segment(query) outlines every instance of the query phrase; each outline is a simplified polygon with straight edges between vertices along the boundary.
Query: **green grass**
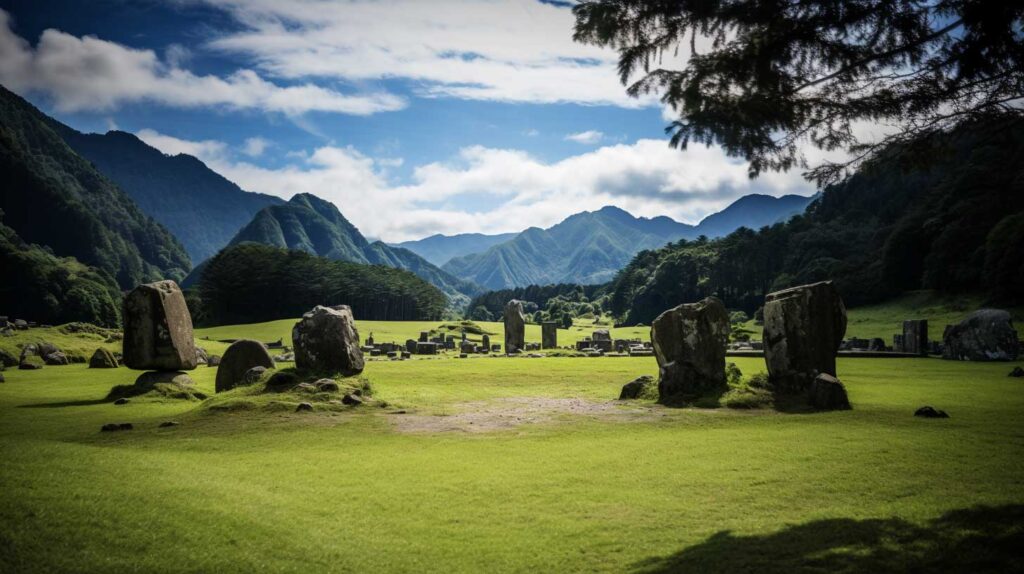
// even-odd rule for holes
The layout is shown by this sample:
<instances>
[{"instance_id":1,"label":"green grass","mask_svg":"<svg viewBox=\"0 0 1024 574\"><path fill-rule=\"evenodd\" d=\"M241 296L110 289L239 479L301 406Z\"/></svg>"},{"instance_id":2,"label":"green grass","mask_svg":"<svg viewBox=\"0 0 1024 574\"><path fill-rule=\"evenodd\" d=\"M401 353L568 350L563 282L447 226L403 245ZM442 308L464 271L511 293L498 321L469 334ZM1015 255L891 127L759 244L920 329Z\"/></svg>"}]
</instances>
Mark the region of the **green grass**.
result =
<instances>
[{"instance_id":1,"label":"green grass","mask_svg":"<svg viewBox=\"0 0 1024 574\"><path fill-rule=\"evenodd\" d=\"M771 410L667 409L642 401L644 416L630 419L567 413L549 421L492 432L401 433L395 422L402 417L453 415L515 397L615 399L623 383L657 370L652 358L483 358L369 363L364 374L388 408L361 407L340 412L295 413L285 410L214 412L193 401L145 400L118 407L102 400L113 385L132 383L137 373L125 369L89 370L81 365L5 372L8 382L0 385L0 571L151 572L354 571L521 572L583 571L782 572L1011 571L1019 568L1024 514L1024 382L1006 377L1012 365L948 362L932 359L840 359L839 366L855 411L786 415ZM255 326L203 330L205 334L273 340L288 332L290 320ZM361 335L400 339L428 324L362 323ZM949 420L922 420L911 414L925 403L949 411ZM201 367L190 373L202 390L212 394L216 369ZM765 368L760 359L735 359L747 377ZM101 424L132 421L136 430L100 434ZM171 419L181 426L157 428Z\"/></svg>"}]
</instances>

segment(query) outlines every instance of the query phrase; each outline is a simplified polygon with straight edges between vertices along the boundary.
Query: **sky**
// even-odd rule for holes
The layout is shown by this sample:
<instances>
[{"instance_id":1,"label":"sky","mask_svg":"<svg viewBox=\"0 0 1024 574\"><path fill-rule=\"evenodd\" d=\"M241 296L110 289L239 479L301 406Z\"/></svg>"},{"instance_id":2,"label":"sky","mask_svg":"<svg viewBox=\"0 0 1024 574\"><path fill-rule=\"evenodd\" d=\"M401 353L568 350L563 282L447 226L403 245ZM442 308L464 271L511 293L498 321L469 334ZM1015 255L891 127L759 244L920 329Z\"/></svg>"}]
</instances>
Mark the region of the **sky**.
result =
<instances>
[{"instance_id":1,"label":"sky","mask_svg":"<svg viewBox=\"0 0 1024 574\"><path fill-rule=\"evenodd\" d=\"M330 200L367 236L397 242L443 233L499 233L553 225L573 213L614 204L638 216L666 216L692 224L748 193L811 195L815 189L796 172L767 174L750 181L744 161L727 157L718 147L691 146L683 152L669 147L663 131L673 115L655 97L629 98L616 73L616 52L572 42L571 3L535 0L292 0L0 0L0 83L59 120L83 132L127 131L167 154L190 153L244 189L288 198L303 191Z\"/></svg>"}]
</instances>

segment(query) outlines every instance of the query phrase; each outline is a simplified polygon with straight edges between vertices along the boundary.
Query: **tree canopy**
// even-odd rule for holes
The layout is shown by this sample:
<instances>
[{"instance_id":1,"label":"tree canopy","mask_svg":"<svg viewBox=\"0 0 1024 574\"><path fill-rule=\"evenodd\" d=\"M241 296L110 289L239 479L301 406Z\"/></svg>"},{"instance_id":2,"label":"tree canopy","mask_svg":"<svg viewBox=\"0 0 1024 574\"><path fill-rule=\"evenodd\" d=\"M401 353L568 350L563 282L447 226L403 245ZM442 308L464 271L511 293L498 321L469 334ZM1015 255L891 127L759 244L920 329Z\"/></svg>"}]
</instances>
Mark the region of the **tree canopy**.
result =
<instances>
[{"instance_id":1,"label":"tree canopy","mask_svg":"<svg viewBox=\"0 0 1024 574\"><path fill-rule=\"evenodd\" d=\"M574 7L576 41L615 48L619 54L619 75L631 95L656 94L680 116L666 128L673 146L684 147L691 141L722 146L731 156L748 159L751 178L764 171L809 166L801 150L807 143L827 151L847 150L848 159L816 165L805 174L820 185L838 182L875 151L895 143L931 141L922 137L998 111L1018 122L1024 114L1019 104L1024 93L1024 1L1013 0L584 0ZM862 123L894 125L898 132L872 141L860 141L855 130ZM667 59L683 65L662 67Z\"/></svg>"}]
</instances>

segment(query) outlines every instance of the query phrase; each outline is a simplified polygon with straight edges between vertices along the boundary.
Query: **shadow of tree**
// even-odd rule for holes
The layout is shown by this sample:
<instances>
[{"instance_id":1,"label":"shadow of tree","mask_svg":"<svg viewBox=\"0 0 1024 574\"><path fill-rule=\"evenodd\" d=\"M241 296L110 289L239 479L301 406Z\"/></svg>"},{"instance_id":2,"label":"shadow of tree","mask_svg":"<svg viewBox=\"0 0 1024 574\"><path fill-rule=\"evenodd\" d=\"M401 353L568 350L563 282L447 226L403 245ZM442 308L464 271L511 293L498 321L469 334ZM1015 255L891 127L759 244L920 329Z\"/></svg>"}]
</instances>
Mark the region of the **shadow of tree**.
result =
<instances>
[{"instance_id":1,"label":"shadow of tree","mask_svg":"<svg viewBox=\"0 0 1024 574\"><path fill-rule=\"evenodd\" d=\"M686 548L671 556L647 559L635 565L635 571L650 573L698 573L716 572L787 573L814 572L881 573L932 572L995 573L1024 572L1024 504L996 507L978 507L952 511L922 526L899 519L837 519L816 521L794 526L766 535L736 536L727 531L716 533L702 543Z\"/></svg>"}]
</instances>

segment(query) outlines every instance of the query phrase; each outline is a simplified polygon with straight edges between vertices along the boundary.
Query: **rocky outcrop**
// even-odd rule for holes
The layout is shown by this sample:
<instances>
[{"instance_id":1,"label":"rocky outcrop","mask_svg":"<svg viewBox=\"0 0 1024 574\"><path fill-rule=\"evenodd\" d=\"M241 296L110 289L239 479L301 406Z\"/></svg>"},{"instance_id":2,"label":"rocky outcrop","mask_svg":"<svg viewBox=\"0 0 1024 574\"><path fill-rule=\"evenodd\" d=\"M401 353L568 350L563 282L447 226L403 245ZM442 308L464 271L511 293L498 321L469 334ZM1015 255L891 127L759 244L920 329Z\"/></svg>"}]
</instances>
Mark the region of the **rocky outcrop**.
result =
<instances>
[{"instance_id":1,"label":"rocky outcrop","mask_svg":"<svg viewBox=\"0 0 1024 574\"><path fill-rule=\"evenodd\" d=\"M653 321L651 329L651 339L659 370L658 392L660 402L668 404L680 402L713 391L726 388L725 355L730 330L728 313L721 301L711 296L697 303L683 304L664 312Z\"/></svg>"},{"instance_id":2,"label":"rocky outcrop","mask_svg":"<svg viewBox=\"0 0 1024 574\"><path fill-rule=\"evenodd\" d=\"M504 309L505 351L508 355L521 351L525 349L525 325L526 321L523 312L523 305L521 301L512 299L508 302Z\"/></svg>"},{"instance_id":3,"label":"rocky outcrop","mask_svg":"<svg viewBox=\"0 0 1024 574\"><path fill-rule=\"evenodd\" d=\"M954 360L983 361L1009 361L1016 360L1020 352L1017 332L1014 330L1010 313L1004 310L992 309L982 309L972 313L957 325L946 326L943 336L943 358Z\"/></svg>"},{"instance_id":4,"label":"rocky outcrop","mask_svg":"<svg viewBox=\"0 0 1024 574\"><path fill-rule=\"evenodd\" d=\"M254 367L262 367L268 369L274 368L274 362L264 345L258 341L242 339L235 342L230 345L221 358L217 370L215 385L216 392L220 393L248 383L245 379L245 373Z\"/></svg>"},{"instance_id":5,"label":"rocky outcrop","mask_svg":"<svg viewBox=\"0 0 1024 574\"><path fill-rule=\"evenodd\" d=\"M89 360L89 368L117 368L118 364L117 360L111 352L103 348L97 348Z\"/></svg>"},{"instance_id":6,"label":"rocky outcrop","mask_svg":"<svg viewBox=\"0 0 1024 574\"><path fill-rule=\"evenodd\" d=\"M359 344L360 340L351 310L348 306L341 305L334 307L318 306L303 315L302 319L293 327L292 336L296 367L303 370L327 374L337 373L347 377L361 373L364 367L364 359Z\"/></svg>"},{"instance_id":7,"label":"rocky outcrop","mask_svg":"<svg viewBox=\"0 0 1024 574\"><path fill-rule=\"evenodd\" d=\"M190 370L197 366L197 356L194 343L192 322L182 292L174 281L162 281L138 286L125 297L123 320L124 324L123 361L129 368L143 370L149 369L167 371Z\"/></svg>"},{"instance_id":8,"label":"rocky outcrop","mask_svg":"<svg viewBox=\"0 0 1024 574\"><path fill-rule=\"evenodd\" d=\"M827 281L788 289L768 294L765 299L763 336L765 359L773 389L784 394L805 392L820 373L836 376L836 355L845 333L847 321L845 307L841 297L831 281Z\"/></svg>"}]
</instances>

